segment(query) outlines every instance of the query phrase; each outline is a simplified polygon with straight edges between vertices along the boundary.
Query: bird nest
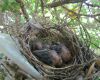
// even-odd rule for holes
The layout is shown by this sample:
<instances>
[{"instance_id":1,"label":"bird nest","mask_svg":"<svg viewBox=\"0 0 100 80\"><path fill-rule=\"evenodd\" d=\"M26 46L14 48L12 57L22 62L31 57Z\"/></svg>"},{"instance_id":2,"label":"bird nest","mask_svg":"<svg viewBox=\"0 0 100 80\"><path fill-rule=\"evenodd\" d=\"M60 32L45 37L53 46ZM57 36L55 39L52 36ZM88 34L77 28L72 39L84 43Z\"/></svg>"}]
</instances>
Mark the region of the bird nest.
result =
<instances>
[{"instance_id":1,"label":"bird nest","mask_svg":"<svg viewBox=\"0 0 100 80\"><path fill-rule=\"evenodd\" d=\"M89 48L88 44L84 43L84 41L81 41L78 37L70 28L66 27L63 27L60 26L56 27L46 28L40 29L36 34L32 28L30 29L24 29L24 32L19 33L18 31L17 35L17 39L19 40L20 45L20 49L23 54L27 59L39 72L39 73L43 75L45 80L91 80L95 78L98 70L99 69L98 66L100 67L100 61ZM67 47L70 52L71 56L71 58L67 63L63 63L60 67L56 67L53 65L48 65L44 63L35 56L33 52L35 50L32 50L30 46L34 41L38 41L38 40L44 44L50 44L59 43L63 44ZM94 69L95 67L96 65L96 70Z\"/></svg>"}]
</instances>

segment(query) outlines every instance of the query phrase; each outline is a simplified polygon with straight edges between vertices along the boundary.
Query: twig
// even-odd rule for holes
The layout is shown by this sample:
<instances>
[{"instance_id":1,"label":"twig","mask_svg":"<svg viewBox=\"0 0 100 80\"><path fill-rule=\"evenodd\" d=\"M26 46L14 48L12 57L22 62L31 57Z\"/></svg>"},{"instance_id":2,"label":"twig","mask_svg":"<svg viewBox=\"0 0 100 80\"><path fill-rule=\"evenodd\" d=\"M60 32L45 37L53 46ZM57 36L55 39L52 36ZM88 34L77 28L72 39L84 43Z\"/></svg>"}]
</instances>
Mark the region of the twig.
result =
<instances>
[{"instance_id":1,"label":"twig","mask_svg":"<svg viewBox=\"0 0 100 80\"><path fill-rule=\"evenodd\" d=\"M100 6L99 5L91 4L85 2L85 3L87 6L96 7L100 8Z\"/></svg>"},{"instance_id":2,"label":"twig","mask_svg":"<svg viewBox=\"0 0 100 80\"><path fill-rule=\"evenodd\" d=\"M61 6L61 7L69 12L71 12L78 17L82 16L89 17L93 17L100 16L100 13L94 14L88 15L90 14L79 14L69 9L64 6Z\"/></svg>"},{"instance_id":3,"label":"twig","mask_svg":"<svg viewBox=\"0 0 100 80\"><path fill-rule=\"evenodd\" d=\"M16 2L20 4L21 9L26 20L27 21L29 21L29 17L24 5L24 4L22 0L16 0Z\"/></svg>"},{"instance_id":4,"label":"twig","mask_svg":"<svg viewBox=\"0 0 100 80\"><path fill-rule=\"evenodd\" d=\"M94 18L95 20L100 23L100 20L95 17Z\"/></svg>"},{"instance_id":5,"label":"twig","mask_svg":"<svg viewBox=\"0 0 100 80\"><path fill-rule=\"evenodd\" d=\"M50 7L51 8L61 6L65 4L73 3L84 2L87 0L60 0L57 2L55 2L45 5L45 7Z\"/></svg>"}]
</instances>

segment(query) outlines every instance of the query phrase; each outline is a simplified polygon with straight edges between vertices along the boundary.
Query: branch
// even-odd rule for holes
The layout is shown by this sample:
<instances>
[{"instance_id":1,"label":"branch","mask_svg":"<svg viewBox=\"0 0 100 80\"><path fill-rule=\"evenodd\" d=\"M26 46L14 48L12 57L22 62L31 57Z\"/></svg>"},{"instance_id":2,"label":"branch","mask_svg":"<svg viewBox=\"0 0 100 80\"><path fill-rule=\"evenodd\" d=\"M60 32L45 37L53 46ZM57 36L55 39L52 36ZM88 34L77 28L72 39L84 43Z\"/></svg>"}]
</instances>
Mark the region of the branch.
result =
<instances>
[{"instance_id":1,"label":"branch","mask_svg":"<svg viewBox=\"0 0 100 80\"><path fill-rule=\"evenodd\" d=\"M95 20L100 23L100 20L95 17L94 18Z\"/></svg>"},{"instance_id":2,"label":"branch","mask_svg":"<svg viewBox=\"0 0 100 80\"><path fill-rule=\"evenodd\" d=\"M84 16L87 17L93 17L100 16L100 13L91 15L87 14L79 14L63 6L61 7L69 12L71 12L78 17Z\"/></svg>"},{"instance_id":3,"label":"branch","mask_svg":"<svg viewBox=\"0 0 100 80\"><path fill-rule=\"evenodd\" d=\"M84 14L77 14L81 16L92 17L100 16L100 13L92 15Z\"/></svg>"},{"instance_id":4,"label":"branch","mask_svg":"<svg viewBox=\"0 0 100 80\"><path fill-rule=\"evenodd\" d=\"M60 0L56 2L55 2L45 5L45 7L50 7L51 8L61 6L65 4L73 3L84 2L88 0Z\"/></svg>"},{"instance_id":5,"label":"branch","mask_svg":"<svg viewBox=\"0 0 100 80\"><path fill-rule=\"evenodd\" d=\"M100 8L100 6L99 5L91 4L85 2L85 3L87 6L96 7Z\"/></svg>"},{"instance_id":6,"label":"branch","mask_svg":"<svg viewBox=\"0 0 100 80\"><path fill-rule=\"evenodd\" d=\"M17 4L18 2L20 6L24 16L27 22L28 20L29 22L29 17L24 5L23 1L21 0L16 0Z\"/></svg>"}]
</instances>

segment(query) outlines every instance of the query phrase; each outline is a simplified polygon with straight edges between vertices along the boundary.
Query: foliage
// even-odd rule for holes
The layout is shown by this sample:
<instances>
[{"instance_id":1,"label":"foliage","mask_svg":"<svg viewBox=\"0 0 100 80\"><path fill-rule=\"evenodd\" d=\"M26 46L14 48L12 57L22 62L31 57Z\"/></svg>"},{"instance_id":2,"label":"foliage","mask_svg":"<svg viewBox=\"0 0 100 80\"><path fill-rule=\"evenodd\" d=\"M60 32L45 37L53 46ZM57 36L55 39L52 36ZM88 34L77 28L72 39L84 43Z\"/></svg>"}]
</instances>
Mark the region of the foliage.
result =
<instances>
[{"instance_id":1,"label":"foliage","mask_svg":"<svg viewBox=\"0 0 100 80\"><path fill-rule=\"evenodd\" d=\"M2 0L0 6L1 6L1 10L4 12L5 11L10 11L15 13L19 12L20 7L18 3L14 0Z\"/></svg>"}]
</instances>

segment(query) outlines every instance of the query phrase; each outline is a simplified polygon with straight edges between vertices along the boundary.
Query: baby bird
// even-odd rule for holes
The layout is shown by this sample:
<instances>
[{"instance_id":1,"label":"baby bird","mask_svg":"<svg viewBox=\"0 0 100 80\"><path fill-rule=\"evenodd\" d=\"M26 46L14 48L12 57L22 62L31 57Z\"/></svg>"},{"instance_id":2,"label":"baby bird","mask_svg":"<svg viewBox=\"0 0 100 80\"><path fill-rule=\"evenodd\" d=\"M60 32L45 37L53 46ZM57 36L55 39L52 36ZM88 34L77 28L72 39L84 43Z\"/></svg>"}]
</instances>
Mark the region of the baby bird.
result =
<instances>
[{"instance_id":1,"label":"baby bird","mask_svg":"<svg viewBox=\"0 0 100 80\"><path fill-rule=\"evenodd\" d=\"M60 55L61 55L63 61L66 62L70 61L72 58L71 54L67 47L65 45L61 45L61 51Z\"/></svg>"},{"instance_id":2,"label":"baby bird","mask_svg":"<svg viewBox=\"0 0 100 80\"><path fill-rule=\"evenodd\" d=\"M61 66L62 62L62 60L60 56L55 52L57 51L51 50L43 49L45 50L35 50L33 53L38 59L48 65L49 65L57 67L58 65L58 67Z\"/></svg>"},{"instance_id":3,"label":"baby bird","mask_svg":"<svg viewBox=\"0 0 100 80\"><path fill-rule=\"evenodd\" d=\"M39 41L37 41L34 46L35 46L36 51L37 50L41 50L43 46L43 44Z\"/></svg>"},{"instance_id":4,"label":"baby bird","mask_svg":"<svg viewBox=\"0 0 100 80\"><path fill-rule=\"evenodd\" d=\"M31 51L37 50L41 50L43 48L43 44L39 41L31 41L30 44Z\"/></svg>"},{"instance_id":5,"label":"baby bird","mask_svg":"<svg viewBox=\"0 0 100 80\"><path fill-rule=\"evenodd\" d=\"M55 50L57 52L60 57L61 55L62 60L65 62L67 62L72 59L72 57L70 52L67 47L63 44L53 44L55 45L51 45L50 49L53 50Z\"/></svg>"},{"instance_id":6,"label":"baby bird","mask_svg":"<svg viewBox=\"0 0 100 80\"><path fill-rule=\"evenodd\" d=\"M59 67L62 65L62 61L61 56L59 56L55 50L50 50L49 53L51 56L53 63L54 66Z\"/></svg>"}]
</instances>

